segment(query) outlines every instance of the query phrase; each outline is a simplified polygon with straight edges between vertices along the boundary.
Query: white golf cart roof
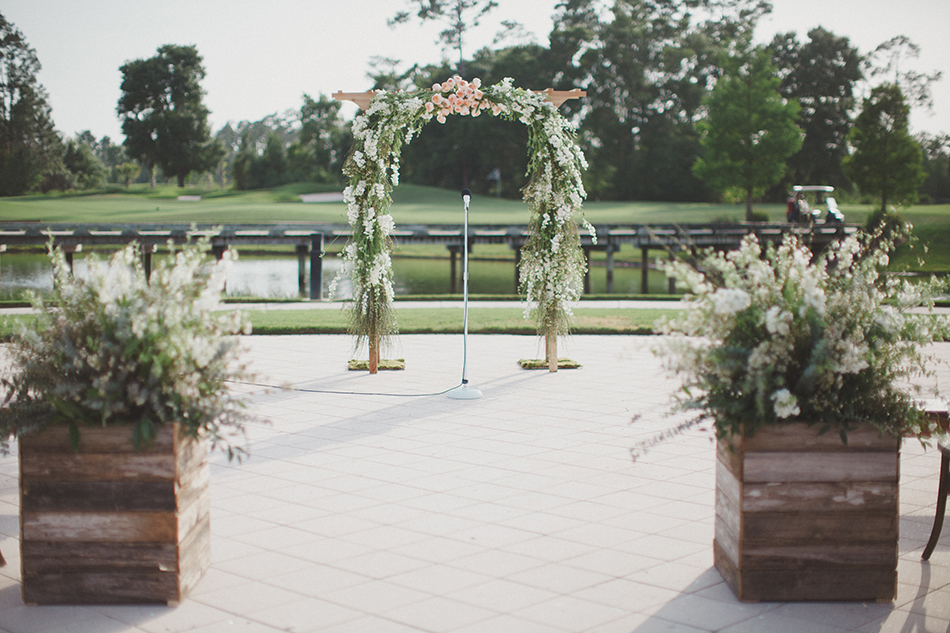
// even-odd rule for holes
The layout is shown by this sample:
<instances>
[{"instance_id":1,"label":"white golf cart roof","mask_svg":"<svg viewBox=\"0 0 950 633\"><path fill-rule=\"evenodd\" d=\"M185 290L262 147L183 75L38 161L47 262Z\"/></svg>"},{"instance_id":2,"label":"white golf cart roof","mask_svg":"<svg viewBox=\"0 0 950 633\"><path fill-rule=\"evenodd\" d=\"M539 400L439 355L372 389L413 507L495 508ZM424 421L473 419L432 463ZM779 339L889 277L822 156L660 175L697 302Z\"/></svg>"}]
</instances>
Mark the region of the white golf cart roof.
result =
<instances>
[{"instance_id":1,"label":"white golf cart roof","mask_svg":"<svg viewBox=\"0 0 950 633\"><path fill-rule=\"evenodd\" d=\"M794 185L792 189L797 192L814 192L818 191L823 192L834 192L834 186L814 185Z\"/></svg>"}]
</instances>

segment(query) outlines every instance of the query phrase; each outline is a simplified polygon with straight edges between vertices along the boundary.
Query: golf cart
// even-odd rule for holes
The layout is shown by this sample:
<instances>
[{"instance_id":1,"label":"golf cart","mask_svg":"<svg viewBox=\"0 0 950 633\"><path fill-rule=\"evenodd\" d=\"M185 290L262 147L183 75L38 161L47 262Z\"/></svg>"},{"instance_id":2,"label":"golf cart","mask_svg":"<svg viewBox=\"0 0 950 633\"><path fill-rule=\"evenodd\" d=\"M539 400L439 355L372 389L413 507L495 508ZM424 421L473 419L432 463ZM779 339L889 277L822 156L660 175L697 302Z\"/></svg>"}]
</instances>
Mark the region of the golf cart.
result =
<instances>
[{"instance_id":1,"label":"golf cart","mask_svg":"<svg viewBox=\"0 0 950 633\"><path fill-rule=\"evenodd\" d=\"M787 219L788 223L811 224L841 224L845 221L843 214L838 208L835 198L825 195L834 191L834 187L819 185L793 185L793 194L788 198ZM826 212L822 220L822 210L818 207L823 204L826 206ZM813 206L808 202L809 194L813 194Z\"/></svg>"}]
</instances>

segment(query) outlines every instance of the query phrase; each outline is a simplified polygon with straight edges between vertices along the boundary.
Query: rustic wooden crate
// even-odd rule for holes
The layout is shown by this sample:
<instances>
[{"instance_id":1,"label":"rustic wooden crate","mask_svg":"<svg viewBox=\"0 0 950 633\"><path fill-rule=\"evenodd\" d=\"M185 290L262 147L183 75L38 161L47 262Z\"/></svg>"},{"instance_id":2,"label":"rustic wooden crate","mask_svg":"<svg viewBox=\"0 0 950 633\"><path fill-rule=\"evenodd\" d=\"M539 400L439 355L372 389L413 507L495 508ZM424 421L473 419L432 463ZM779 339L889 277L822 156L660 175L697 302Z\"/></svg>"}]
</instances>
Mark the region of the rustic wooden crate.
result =
<instances>
[{"instance_id":1,"label":"rustic wooden crate","mask_svg":"<svg viewBox=\"0 0 950 633\"><path fill-rule=\"evenodd\" d=\"M817 435L817 428L802 423L759 429L753 437L736 437L718 442L714 559L716 567L742 601L868 600L891 601L896 593L898 546L898 524L899 438L882 435L870 425L848 433L847 446L836 432Z\"/></svg>"},{"instance_id":2,"label":"rustic wooden crate","mask_svg":"<svg viewBox=\"0 0 950 633\"><path fill-rule=\"evenodd\" d=\"M162 427L152 447L138 453L131 442L131 427L82 428L79 453L73 453L65 426L51 427L38 434L19 439L20 476L22 591L25 604L179 603L210 566L209 469L207 444L182 436L176 425Z\"/></svg>"}]
</instances>

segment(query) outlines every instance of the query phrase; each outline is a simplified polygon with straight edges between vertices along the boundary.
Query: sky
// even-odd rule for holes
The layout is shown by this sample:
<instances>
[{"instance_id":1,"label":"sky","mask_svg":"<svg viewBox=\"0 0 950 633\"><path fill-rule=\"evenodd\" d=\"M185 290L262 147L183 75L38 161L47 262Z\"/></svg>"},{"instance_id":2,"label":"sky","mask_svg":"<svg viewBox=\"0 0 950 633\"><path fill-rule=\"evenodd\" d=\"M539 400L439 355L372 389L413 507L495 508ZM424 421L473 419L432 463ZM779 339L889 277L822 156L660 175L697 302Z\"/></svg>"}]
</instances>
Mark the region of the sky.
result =
<instances>
[{"instance_id":1,"label":"sky","mask_svg":"<svg viewBox=\"0 0 950 633\"><path fill-rule=\"evenodd\" d=\"M338 91L359 92L372 87L367 75L372 57L384 57L411 63L432 63L442 59L442 47L436 43L438 25L411 22L390 29L386 20L408 6L408 0L53 0L4 0L0 13L21 31L43 65L37 79L47 90L56 128L68 137L83 130L121 142L123 138L115 109L120 95L121 65L130 60L152 57L163 44L196 45L207 74L203 82L211 127L216 131L230 121L255 120L301 107L303 93L313 97ZM862 54L894 36L905 35L922 48L920 57L906 67L921 72L943 71L944 79L935 86L933 112L912 111L911 131L950 132L950 0L772 0L774 10L757 26L756 39L767 43L776 32L795 32L806 42L808 30L819 25L839 36L847 36ZM546 45L557 0L499 0L500 7L490 14L465 45L470 51L491 44L502 20L517 20ZM356 107L349 104L343 113L351 116Z\"/></svg>"}]
</instances>

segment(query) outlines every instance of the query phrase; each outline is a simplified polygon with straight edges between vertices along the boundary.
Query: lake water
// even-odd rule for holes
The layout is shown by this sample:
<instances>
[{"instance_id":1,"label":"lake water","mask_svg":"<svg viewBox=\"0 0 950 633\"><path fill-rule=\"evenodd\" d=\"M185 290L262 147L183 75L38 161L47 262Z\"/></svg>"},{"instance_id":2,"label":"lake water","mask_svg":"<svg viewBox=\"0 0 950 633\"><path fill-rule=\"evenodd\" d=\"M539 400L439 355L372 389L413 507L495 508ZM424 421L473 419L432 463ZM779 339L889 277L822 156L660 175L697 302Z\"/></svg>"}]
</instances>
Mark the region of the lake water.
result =
<instances>
[{"instance_id":1,"label":"lake water","mask_svg":"<svg viewBox=\"0 0 950 633\"><path fill-rule=\"evenodd\" d=\"M227 291L228 296L246 296L277 299L298 297L298 261L294 256L274 257L244 256L234 262L229 272ZM393 258L396 295L447 294L451 291L449 259ZM0 257L0 297L21 296L24 290L42 291L52 289L52 269L46 256L41 254L4 253ZM468 291L473 294L511 294L516 292L513 261L471 260ZM614 292L624 294L642 293L640 270L635 268L616 268L614 272ZM335 257L325 257L323 264L324 297L328 296L328 286L340 270L341 260ZM596 294L606 293L606 268L594 266L591 273L591 291ZM661 272L650 270L648 292L660 294L667 292L667 280ZM335 298L341 299L350 298L351 288L348 279L342 278L338 285ZM82 277L86 271L82 254L77 254L74 264L75 275ZM461 273L461 261L457 266Z\"/></svg>"}]
</instances>

